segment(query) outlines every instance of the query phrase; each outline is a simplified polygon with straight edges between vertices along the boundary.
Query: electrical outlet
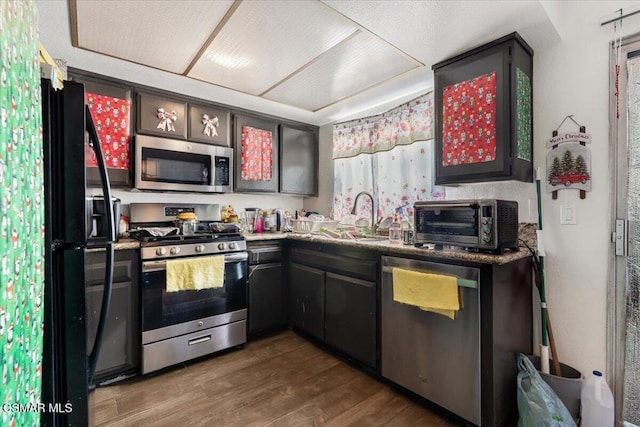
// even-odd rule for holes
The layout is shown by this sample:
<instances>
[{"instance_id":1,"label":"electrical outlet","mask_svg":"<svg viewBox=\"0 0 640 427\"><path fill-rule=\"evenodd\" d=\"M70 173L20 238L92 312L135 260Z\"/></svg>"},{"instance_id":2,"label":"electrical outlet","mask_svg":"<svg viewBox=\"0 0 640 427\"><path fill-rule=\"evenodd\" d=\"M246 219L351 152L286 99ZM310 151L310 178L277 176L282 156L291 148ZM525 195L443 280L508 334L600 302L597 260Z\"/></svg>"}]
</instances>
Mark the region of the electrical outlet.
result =
<instances>
[{"instance_id":1,"label":"electrical outlet","mask_svg":"<svg viewBox=\"0 0 640 427\"><path fill-rule=\"evenodd\" d=\"M560 225L573 225L577 224L577 208L573 205L560 205Z\"/></svg>"}]
</instances>

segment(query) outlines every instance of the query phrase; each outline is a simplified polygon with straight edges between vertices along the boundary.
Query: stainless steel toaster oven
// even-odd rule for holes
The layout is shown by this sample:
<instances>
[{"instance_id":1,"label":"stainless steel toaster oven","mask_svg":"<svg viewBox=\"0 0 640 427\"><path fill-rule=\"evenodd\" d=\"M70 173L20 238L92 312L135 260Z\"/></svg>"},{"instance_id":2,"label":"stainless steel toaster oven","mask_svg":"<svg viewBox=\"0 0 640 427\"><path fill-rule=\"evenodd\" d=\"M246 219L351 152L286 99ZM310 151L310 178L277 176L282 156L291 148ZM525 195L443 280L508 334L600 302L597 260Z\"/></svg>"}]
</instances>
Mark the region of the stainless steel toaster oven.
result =
<instances>
[{"instance_id":1,"label":"stainless steel toaster oven","mask_svg":"<svg viewBox=\"0 0 640 427\"><path fill-rule=\"evenodd\" d=\"M516 201L510 201L491 199L478 199L474 200L436 201L422 201L414 203L414 239L415 245L420 247L426 244L461 246L470 249L498 254L502 254L507 249L518 250L518 205Z\"/></svg>"}]
</instances>

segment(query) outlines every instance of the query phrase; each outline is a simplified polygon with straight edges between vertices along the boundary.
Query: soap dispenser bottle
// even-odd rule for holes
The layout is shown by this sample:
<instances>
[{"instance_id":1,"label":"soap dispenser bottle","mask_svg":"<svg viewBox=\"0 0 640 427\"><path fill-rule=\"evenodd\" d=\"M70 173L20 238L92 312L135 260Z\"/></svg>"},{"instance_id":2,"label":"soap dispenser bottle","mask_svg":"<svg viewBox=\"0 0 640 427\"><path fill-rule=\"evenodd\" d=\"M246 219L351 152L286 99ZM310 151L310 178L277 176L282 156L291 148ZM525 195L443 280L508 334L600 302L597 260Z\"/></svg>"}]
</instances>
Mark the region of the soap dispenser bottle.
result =
<instances>
[{"instance_id":1,"label":"soap dispenser bottle","mask_svg":"<svg viewBox=\"0 0 640 427\"><path fill-rule=\"evenodd\" d=\"M393 244L402 244L402 231L399 216L395 214L394 220L389 227L389 242Z\"/></svg>"}]
</instances>

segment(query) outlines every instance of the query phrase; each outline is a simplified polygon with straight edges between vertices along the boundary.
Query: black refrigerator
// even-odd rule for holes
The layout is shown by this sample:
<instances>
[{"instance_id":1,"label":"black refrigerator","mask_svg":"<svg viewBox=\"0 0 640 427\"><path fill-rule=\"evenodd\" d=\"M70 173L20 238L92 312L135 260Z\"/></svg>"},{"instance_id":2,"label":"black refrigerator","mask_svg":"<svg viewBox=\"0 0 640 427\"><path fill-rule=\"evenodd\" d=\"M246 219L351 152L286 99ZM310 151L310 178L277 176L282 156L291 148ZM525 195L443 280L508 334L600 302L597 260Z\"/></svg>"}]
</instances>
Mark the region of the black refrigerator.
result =
<instances>
[{"instance_id":1,"label":"black refrigerator","mask_svg":"<svg viewBox=\"0 0 640 427\"><path fill-rule=\"evenodd\" d=\"M44 322L42 381L42 400L45 405L53 404L58 410L41 413L41 426L85 426L91 424L92 414L90 402L92 393L89 389L101 345L104 328L109 308L113 275L113 244L115 240L115 221L108 177L97 134L86 103L84 84L66 81L62 90L54 90L49 79L41 79L43 125L43 148L45 204L45 265ZM84 255L87 247L103 248L106 264L102 307L93 348L87 348ZM87 145L95 151L102 182L106 226L108 230L104 239L98 241L88 240L85 153Z\"/></svg>"}]
</instances>

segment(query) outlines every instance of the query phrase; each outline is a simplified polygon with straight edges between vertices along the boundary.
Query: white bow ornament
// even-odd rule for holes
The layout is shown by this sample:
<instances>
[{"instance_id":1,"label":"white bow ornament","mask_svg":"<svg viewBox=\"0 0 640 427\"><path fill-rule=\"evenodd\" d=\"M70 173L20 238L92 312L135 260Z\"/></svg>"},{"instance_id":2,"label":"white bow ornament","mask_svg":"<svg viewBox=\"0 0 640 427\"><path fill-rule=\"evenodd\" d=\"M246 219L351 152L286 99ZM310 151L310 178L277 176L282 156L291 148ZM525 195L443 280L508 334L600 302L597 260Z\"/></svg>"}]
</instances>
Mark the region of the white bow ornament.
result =
<instances>
[{"instance_id":1,"label":"white bow ornament","mask_svg":"<svg viewBox=\"0 0 640 427\"><path fill-rule=\"evenodd\" d=\"M177 114L174 110L166 111L162 108L157 108L157 117L159 121L157 128L161 129L165 131L175 132L175 128L173 123L177 120Z\"/></svg>"},{"instance_id":2,"label":"white bow ornament","mask_svg":"<svg viewBox=\"0 0 640 427\"><path fill-rule=\"evenodd\" d=\"M211 137L216 137L218 134L216 128L219 124L219 120L215 115L212 119L206 114L204 114L202 120L202 124L205 125L203 132L204 135Z\"/></svg>"}]
</instances>

